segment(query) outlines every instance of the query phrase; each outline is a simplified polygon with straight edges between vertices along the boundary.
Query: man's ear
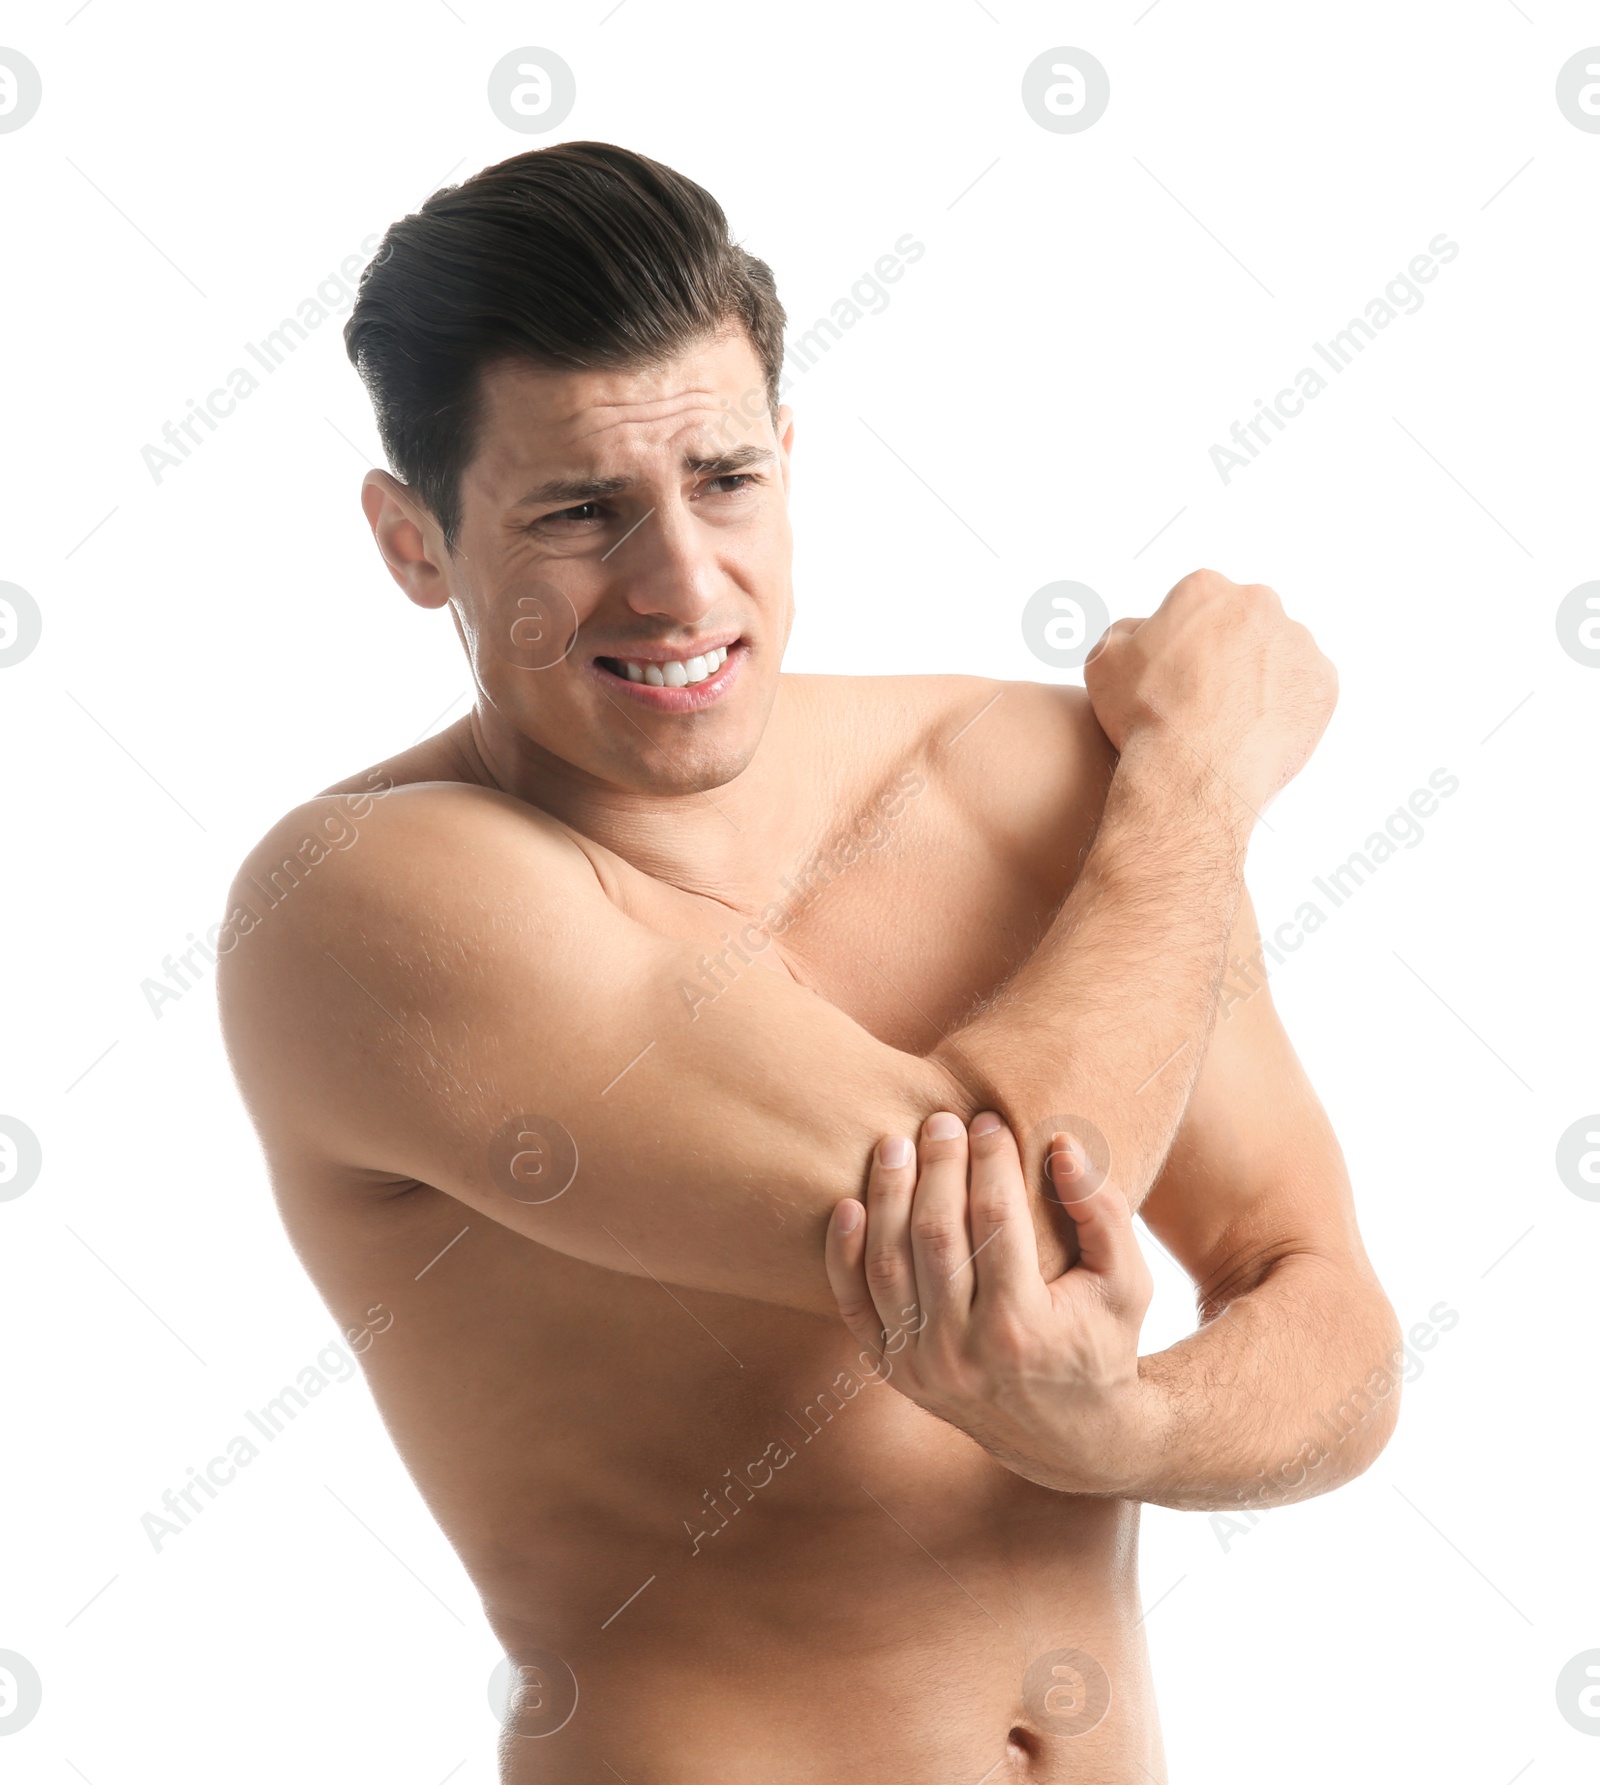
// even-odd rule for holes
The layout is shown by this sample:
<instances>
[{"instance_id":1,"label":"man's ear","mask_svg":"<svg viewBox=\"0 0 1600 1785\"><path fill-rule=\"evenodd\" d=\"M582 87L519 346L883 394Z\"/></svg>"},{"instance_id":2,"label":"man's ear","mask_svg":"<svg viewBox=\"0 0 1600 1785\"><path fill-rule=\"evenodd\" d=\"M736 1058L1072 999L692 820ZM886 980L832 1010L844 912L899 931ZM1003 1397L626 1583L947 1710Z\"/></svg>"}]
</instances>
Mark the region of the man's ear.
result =
<instances>
[{"instance_id":1,"label":"man's ear","mask_svg":"<svg viewBox=\"0 0 1600 1785\"><path fill-rule=\"evenodd\" d=\"M382 556L392 576L413 603L433 610L446 604L451 592L442 566L448 555L438 526L406 486L386 471L371 469L364 478L361 493L362 506Z\"/></svg>"},{"instance_id":2,"label":"man's ear","mask_svg":"<svg viewBox=\"0 0 1600 1785\"><path fill-rule=\"evenodd\" d=\"M790 486L790 464L794 435L794 412L787 404L780 406L775 423L775 432L777 436L784 490L787 498Z\"/></svg>"}]
</instances>

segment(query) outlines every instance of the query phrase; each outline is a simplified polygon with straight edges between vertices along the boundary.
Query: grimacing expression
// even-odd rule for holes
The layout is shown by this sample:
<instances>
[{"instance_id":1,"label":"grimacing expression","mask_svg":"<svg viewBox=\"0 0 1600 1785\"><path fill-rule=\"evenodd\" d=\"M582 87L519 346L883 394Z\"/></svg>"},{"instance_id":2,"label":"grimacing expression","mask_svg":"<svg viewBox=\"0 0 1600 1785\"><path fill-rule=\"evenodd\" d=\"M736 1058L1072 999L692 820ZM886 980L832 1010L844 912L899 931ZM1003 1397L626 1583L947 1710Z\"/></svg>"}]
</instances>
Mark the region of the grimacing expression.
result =
<instances>
[{"instance_id":1,"label":"grimacing expression","mask_svg":"<svg viewBox=\"0 0 1600 1785\"><path fill-rule=\"evenodd\" d=\"M659 367L566 371L509 362L486 371L476 455L462 478L462 520L448 577L456 619L483 697L526 742L608 785L657 794L722 786L748 763L765 728L792 619L791 538L788 511L790 416L770 414L759 361L743 329L729 330Z\"/></svg>"}]
</instances>

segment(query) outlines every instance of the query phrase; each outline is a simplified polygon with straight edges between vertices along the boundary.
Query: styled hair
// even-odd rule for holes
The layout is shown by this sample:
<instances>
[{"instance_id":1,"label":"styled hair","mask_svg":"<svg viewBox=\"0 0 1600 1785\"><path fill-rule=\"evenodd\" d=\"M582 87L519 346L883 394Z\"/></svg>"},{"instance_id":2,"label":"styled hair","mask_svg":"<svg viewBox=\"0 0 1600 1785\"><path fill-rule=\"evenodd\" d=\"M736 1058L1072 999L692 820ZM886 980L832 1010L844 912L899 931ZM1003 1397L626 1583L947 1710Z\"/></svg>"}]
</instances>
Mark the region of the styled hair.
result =
<instances>
[{"instance_id":1,"label":"styled hair","mask_svg":"<svg viewBox=\"0 0 1600 1785\"><path fill-rule=\"evenodd\" d=\"M390 467L432 514L453 554L461 521L461 480L477 449L484 371L497 363L520 361L553 368L602 368L658 365L735 322L745 329L763 370L769 408L777 414L785 316L770 267L732 242L724 210L706 189L662 164L613 144L580 140L519 154L435 193L417 210L391 225L360 280L357 300L343 330L346 351L367 388Z\"/></svg>"}]
</instances>

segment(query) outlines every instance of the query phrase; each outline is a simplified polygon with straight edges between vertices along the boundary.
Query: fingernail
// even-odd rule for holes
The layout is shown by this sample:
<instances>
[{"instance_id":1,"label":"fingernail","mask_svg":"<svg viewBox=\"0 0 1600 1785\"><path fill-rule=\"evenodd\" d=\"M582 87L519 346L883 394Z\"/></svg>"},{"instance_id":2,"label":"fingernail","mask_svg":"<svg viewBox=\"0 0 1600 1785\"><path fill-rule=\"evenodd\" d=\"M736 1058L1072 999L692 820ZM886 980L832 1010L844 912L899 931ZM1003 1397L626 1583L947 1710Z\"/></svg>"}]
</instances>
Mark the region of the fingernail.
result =
<instances>
[{"instance_id":1,"label":"fingernail","mask_svg":"<svg viewBox=\"0 0 1600 1785\"><path fill-rule=\"evenodd\" d=\"M1063 1134L1056 1134L1053 1139L1048 1161L1053 1174L1074 1176L1079 1174L1083 1166L1083 1152L1073 1137Z\"/></svg>"},{"instance_id":2,"label":"fingernail","mask_svg":"<svg viewBox=\"0 0 1600 1785\"><path fill-rule=\"evenodd\" d=\"M909 1138L902 1136L891 1136L881 1140L878 1149L878 1159L880 1164L887 1168L897 1168L906 1166L911 1162L914 1151L912 1143Z\"/></svg>"},{"instance_id":3,"label":"fingernail","mask_svg":"<svg viewBox=\"0 0 1600 1785\"><path fill-rule=\"evenodd\" d=\"M837 1231L843 1234L849 1234L859 1226L864 1213L861 1203L853 1199L845 1199L838 1204L834 1212L834 1224Z\"/></svg>"},{"instance_id":4,"label":"fingernail","mask_svg":"<svg viewBox=\"0 0 1600 1785\"><path fill-rule=\"evenodd\" d=\"M973 1121L970 1131L974 1137L981 1137L997 1131L1003 1124L997 1112L986 1111L979 1114Z\"/></svg>"},{"instance_id":5,"label":"fingernail","mask_svg":"<svg viewBox=\"0 0 1600 1785\"><path fill-rule=\"evenodd\" d=\"M958 1137L964 1133L964 1124L952 1113L941 1111L930 1116L925 1124L924 1133L926 1138L936 1140Z\"/></svg>"}]
</instances>

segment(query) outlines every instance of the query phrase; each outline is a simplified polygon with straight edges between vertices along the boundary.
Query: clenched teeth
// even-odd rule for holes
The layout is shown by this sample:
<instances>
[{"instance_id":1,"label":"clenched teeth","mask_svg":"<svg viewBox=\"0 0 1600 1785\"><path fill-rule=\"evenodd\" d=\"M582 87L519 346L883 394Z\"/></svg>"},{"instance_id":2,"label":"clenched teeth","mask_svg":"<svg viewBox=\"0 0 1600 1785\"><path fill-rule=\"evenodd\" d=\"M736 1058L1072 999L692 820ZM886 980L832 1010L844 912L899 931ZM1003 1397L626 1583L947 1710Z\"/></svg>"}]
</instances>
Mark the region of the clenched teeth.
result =
<instances>
[{"instance_id":1,"label":"clenched teeth","mask_svg":"<svg viewBox=\"0 0 1600 1785\"><path fill-rule=\"evenodd\" d=\"M679 687L698 684L716 673L728 658L728 647L724 646L704 655L662 663L650 662L644 663L623 659L612 659L628 680L654 686Z\"/></svg>"}]
</instances>

